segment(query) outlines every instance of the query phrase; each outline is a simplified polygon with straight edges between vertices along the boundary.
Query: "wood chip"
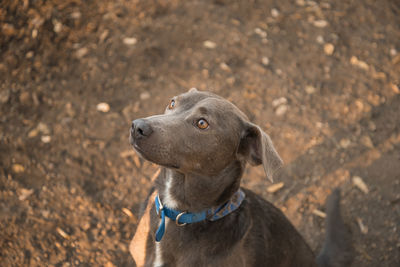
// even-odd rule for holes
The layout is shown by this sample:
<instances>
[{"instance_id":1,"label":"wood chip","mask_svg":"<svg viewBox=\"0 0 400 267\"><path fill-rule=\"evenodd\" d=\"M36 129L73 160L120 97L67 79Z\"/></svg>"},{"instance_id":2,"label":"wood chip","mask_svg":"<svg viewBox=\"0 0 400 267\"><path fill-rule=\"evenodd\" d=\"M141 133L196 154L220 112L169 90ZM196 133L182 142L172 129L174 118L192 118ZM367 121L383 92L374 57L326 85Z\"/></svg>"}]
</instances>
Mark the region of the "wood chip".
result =
<instances>
[{"instance_id":1,"label":"wood chip","mask_svg":"<svg viewBox=\"0 0 400 267\"><path fill-rule=\"evenodd\" d=\"M400 94L400 90L399 86L395 84L391 84L392 91L396 94Z\"/></svg>"},{"instance_id":2,"label":"wood chip","mask_svg":"<svg viewBox=\"0 0 400 267\"><path fill-rule=\"evenodd\" d=\"M34 191L33 189L28 189L22 188L20 192L19 197L18 197L20 201L23 201L29 197Z\"/></svg>"},{"instance_id":3,"label":"wood chip","mask_svg":"<svg viewBox=\"0 0 400 267\"><path fill-rule=\"evenodd\" d=\"M393 58L392 61L393 65L394 65L400 62L400 54L399 54Z\"/></svg>"},{"instance_id":4,"label":"wood chip","mask_svg":"<svg viewBox=\"0 0 400 267\"><path fill-rule=\"evenodd\" d=\"M362 234L367 234L368 232L368 228L363 222L361 218L357 217L357 220L356 218L359 227Z\"/></svg>"},{"instance_id":5,"label":"wood chip","mask_svg":"<svg viewBox=\"0 0 400 267\"><path fill-rule=\"evenodd\" d=\"M366 194L370 193L369 192L368 186L365 183L362 178L358 176L354 176L352 179L354 185L358 188L363 192Z\"/></svg>"},{"instance_id":6,"label":"wood chip","mask_svg":"<svg viewBox=\"0 0 400 267\"><path fill-rule=\"evenodd\" d=\"M135 153L133 156L134 163L136 166L136 167L140 168L141 167L141 163L138 155Z\"/></svg>"},{"instance_id":7,"label":"wood chip","mask_svg":"<svg viewBox=\"0 0 400 267\"><path fill-rule=\"evenodd\" d=\"M360 140L361 144L369 148L374 148L374 147L373 143L371 139L368 135L365 135L361 137Z\"/></svg>"},{"instance_id":8,"label":"wood chip","mask_svg":"<svg viewBox=\"0 0 400 267\"><path fill-rule=\"evenodd\" d=\"M321 211L317 209L314 209L312 212L313 214L317 216L322 218L326 218L326 213Z\"/></svg>"},{"instance_id":9,"label":"wood chip","mask_svg":"<svg viewBox=\"0 0 400 267\"><path fill-rule=\"evenodd\" d=\"M328 22L324 20L315 20L313 23L314 26L318 28L326 28L324 27L328 26Z\"/></svg>"},{"instance_id":10,"label":"wood chip","mask_svg":"<svg viewBox=\"0 0 400 267\"><path fill-rule=\"evenodd\" d=\"M279 182L281 183L274 184L268 187L267 190L270 193L274 193L278 191L284 187L284 183L283 182Z\"/></svg>"},{"instance_id":11,"label":"wood chip","mask_svg":"<svg viewBox=\"0 0 400 267\"><path fill-rule=\"evenodd\" d=\"M110 261L109 261L103 266L108 267L115 267L115 265Z\"/></svg>"},{"instance_id":12,"label":"wood chip","mask_svg":"<svg viewBox=\"0 0 400 267\"><path fill-rule=\"evenodd\" d=\"M127 157L135 155L136 153L133 149L129 149L129 150L124 151L120 153L120 157L124 158L128 158Z\"/></svg>"},{"instance_id":13,"label":"wood chip","mask_svg":"<svg viewBox=\"0 0 400 267\"><path fill-rule=\"evenodd\" d=\"M153 183L160 173L161 171L160 167L153 175L151 178L151 182Z\"/></svg>"},{"instance_id":14,"label":"wood chip","mask_svg":"<svg viewBox=\"0 0 400 267\"><path fill-rule=\"evenodd\" d=\"M135 45L137 43L137 39L133 37L128 37L123 39L123 43L126 45L131 46Z\"/></svg>"},{"instance_id":15,"label":"wood chip","mask_svg":"<svg viewBox=\"0 0 400 267\"><path fill-rule=\"evenodd\" d=\"M357 57L353 56L352 56L350 60L350 63L355 66L359 68L364 70L368 70L369 69L369 65L365 62L361 60L360 61Z\"/></svg>"},{"instance_id":16,"label":"wood chip","mask_svg":"<svg viewBox=\"0 0 400 267\"><path fill-rule=\"evenodd\" d=\"M57 226L56 230L60 236L67 240L70 239L70 235L68 235L65 231L58 227Z\"/></svg>"},{"instance_id":17,"label":"wood chip","mask_svg":"<svg viewBox=\"0 0 400 267\"><path fill-rule=\"evenodd\" d=\"M132 212L128 209L126 208L122 208L122 211L129 217L133 217L134 216Z\"/></svg>"}]
</instances>

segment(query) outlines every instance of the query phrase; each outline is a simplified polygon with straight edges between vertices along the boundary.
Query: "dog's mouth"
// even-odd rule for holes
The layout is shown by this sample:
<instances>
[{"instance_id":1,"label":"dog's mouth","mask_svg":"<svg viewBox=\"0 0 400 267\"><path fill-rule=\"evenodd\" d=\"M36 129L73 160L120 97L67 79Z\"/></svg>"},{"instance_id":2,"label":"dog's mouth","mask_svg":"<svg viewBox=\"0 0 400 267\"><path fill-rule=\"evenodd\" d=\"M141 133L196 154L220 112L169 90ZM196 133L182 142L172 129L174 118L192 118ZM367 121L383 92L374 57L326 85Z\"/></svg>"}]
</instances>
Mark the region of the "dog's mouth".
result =
<instances>
[{"instance_id":1,"label":"dog's mouth","mask_svg":"<svg viewBox=\"0 0 400 267\"><path fill-rule=\"evenodd\" d=\"M129 140L130 143L137 154L142 158L156 164L167 168L173 169L177 169L181 168L177 164L161 163L159 162L154 160L146 155L145 151L140 147L132 136L133 135L130 135Z\"/></svg>"}]
</instances>

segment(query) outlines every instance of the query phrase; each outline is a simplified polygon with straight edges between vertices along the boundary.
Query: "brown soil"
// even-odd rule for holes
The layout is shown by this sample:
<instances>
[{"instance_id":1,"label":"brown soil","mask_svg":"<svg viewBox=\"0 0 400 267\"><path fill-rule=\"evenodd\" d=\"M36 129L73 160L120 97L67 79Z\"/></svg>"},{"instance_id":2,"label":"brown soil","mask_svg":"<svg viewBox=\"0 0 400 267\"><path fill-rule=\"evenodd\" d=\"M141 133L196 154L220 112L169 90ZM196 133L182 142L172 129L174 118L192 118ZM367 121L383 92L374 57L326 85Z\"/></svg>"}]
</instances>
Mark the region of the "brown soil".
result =
<instances>
[{"instance_id":1,"label":"brown soil","mask_svg":"<svg viewBox=\"0 0 400 267\"><path fill-rule=\"evenodd\" d=\"M396 0L327 1L232 1L226 0L204 1L149 1L3 0L0 9L0 260L2 266L128 266L132 263L127 247L135 231L139 206L150 186L150 180L157 167L137 158L128 145L128 132L132 119L163 112L170 97L194 87L215 92L231 100L269 133L286 164L274 182L284 182L283 188L273 194L266 191L269 186L261 168L249 168L243 181L244 186L253 189L282 209L316 251L322 246L324 227L323 219L315 214L315 210L323 211L326 196L336 185L342 188L344 217L352 229L357 253L354 266L400 266L400 2ZM359 176L368 188L367 194L352 183L355 176ZM107 102L110 108L108 112L98 111L97 104Z\"/></svg>"}]
</instances>

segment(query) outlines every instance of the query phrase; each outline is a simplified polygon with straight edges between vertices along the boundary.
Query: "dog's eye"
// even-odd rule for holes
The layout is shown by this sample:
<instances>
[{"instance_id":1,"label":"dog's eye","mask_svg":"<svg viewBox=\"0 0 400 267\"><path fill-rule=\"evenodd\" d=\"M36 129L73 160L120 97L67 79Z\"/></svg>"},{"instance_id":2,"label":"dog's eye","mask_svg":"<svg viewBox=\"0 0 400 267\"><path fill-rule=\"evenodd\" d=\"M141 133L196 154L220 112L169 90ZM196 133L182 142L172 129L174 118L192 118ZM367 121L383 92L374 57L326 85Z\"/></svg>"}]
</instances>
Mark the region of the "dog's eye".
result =
<instances>
[{"instance_id":1,"label":"dog's eye","mask_svg":"<svg viewBox=\"0 0 400 267\"><path fill-rule=\"evenodd\" d=\"M174 109L174 108L176 104L175 100L173 99L172 99L169 104L168 107L168 109Z\"/></svg>"},{"instance_id":2,"label":"dog's eye","mask_svg":"<svg viewBox=\"0 0 400 267\"><path fill-rule=\"evenodd\" d=\"M201 119L197 121L197 127L201 129L206 129L209 125L209 124L205 119Z\"/></svg>"}]
</instances>

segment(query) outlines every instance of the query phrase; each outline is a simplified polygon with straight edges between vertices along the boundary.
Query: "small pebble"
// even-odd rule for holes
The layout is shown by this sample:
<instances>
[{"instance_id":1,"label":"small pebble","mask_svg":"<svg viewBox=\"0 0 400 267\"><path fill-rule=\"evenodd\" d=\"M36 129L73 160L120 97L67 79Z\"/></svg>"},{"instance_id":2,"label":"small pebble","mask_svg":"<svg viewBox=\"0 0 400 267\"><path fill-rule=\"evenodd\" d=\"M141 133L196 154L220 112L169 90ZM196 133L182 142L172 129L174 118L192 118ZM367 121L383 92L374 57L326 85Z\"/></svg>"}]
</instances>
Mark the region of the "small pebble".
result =
<instances>
[{"instance_id":1,"label":"small pebble","mask_svg":"<svg viewBox=\"0 0 400 267\"><path fill-rule=\"evenodd\" d=\"M224 62L223 62L221 63L220 64L220 68L225 71L229 71L228 72L231 70L229 66Z\"/></svg>"},{"instance_id":2,"label":"small pebble","mask_svg":"<svg viewBox=\"0 0 400 267\"><path fill-rule=\"evenodd\" d=\"M262 57L262 60L261 61L264 66L268 66L270 62L269 58L267 57Z\"/></svg>"},{"instance_id":3,"label":"small pebble","mask_svg":"<svg viewBox=\"0 0 400 267\"><path fill-rule=\"evenodd\" d=\"M344 138L340 140L340 146L344 149L348 148L351 144L351 141L349 139L345 138Z\"/></svg>"},{"instance_id":4,"label":"small pebble","mask_svg":"<svg viewBox=\"0 0 400 267\"><path fill-rule=\"evenodd\" d=\"M30 103L30 98L31 100L29 92L21 92L21 94L19 96L19 100L21 103L26 105Z\"/></svg>"},{"instance_id":5,"label":"small pebble","mask_svg":"<svg viewBox=\"0 0 400 267\"><path fill-rule=\"evenodd\" d=\"M370 121L368 123L368 129L371 131L375 131L376 130L376 126L374 122Z\"/></svg>"},{"instance_id":6,"label":"small pebble","mask_svg":"<svg viewBox=\"0 0 400 267\"><path fill-rule=\"evenodd\" d=\"M278 106L278 107L275 112L277 116L281 116L285 114L287 112L288 108L288 106L286 105L282 105Z\"/></svg>"},{"instance_id":7,"label":"small pebble","mask_svg":"<svg viewBox=\"0 0 400 267\"><path fill-rule=\"evenodd\" d=\"M123 39L123 43L126 45L131 46L135 45L137 43L137 39L133 37L127 37Z\"/></svg>"},{"instance_id":8,"label":"small pebble","mask_svg":"<svg viewBox=\"0 0 400 267\"><path fill-rule=\"evenodd\" d=\"M305 88L305 90L307 94L311 94L315 93L316 89L315 87L311 85L307 85Z\"/></svg>"},{"instance_id":9,"label":"small pebble","mask_svg":"<svg viewBox=\"0 0 400 267\"><path fill-rule=\"evenodd\" d=\"M149 92L145 91L146 92L142 92L140 95L140 99L142 100L146 100L149 99L151 95L150 94Z\"/></svg>"},{"instance_id":10,"label":"small pebble","mask_svg":"<svg viewBox=\"0 0 400 267\"><path fill-rule=\"evenodd\" d=\"M29 59L33 57L34 56L34 52L33 51L29 51L25 56L28 60Z\"/></svg>"},{"instance_id":11,"label":"small pebble","mask_svg":"<svg viewBox=\"0 0 400 267\"><path fill-rule=\"evenodd\" d=\"M97 105L96 107L98 111L106 113L107 112L110 110L110 107L108 103L103 102L98 104Z\"/></svg>"},{"instance_id":12,"label":"small pebble","mask_svg":"<svg viewBox=\"0 0 400 267\"><path fill-rule=\"evenodd\" d=\"M0 103L3 104L7 102L8 102L8 101L10 97L10 90L4 89L3 88L0 92Z\"/></svg>"},{"instance_id":13,"label":"small pebble","mask_svg":"<svg viewBox=\"0 0 400 267\"><path fill-rule=\"evenodd\" d=\"M324 42L324 40L323 36L319 35L318 35L316 39L317 43L319 44L323 44Z\"/></svg>"},{"instance_id":14,"label":"small pebble","mask_svg":"<svg viewBox=\"0 0 400 267\"><path fill-rule=\"evenodd\" d=\"M48 135L50 133L50 129L49 128L45 123L41 122L37 125L37 129L42 133L46 135Z\"/></svg>"},{"instance_id":15,"label":"small pebble","mask_svg":"<svg viewBox=\"0 0 400 267\"><path fill-rule=\"evenodd\" d=\"M55 33L59 33L61 32L63 27L62 23L58 22L60 21L54 20L53 23L54 25L53 30Z\"/></svg>"},{"instance_id":16,"label":"small pebble","mask_svg":"<svg viewBox=\"0 0 400 267\"><path fill-rule=\"evenodd\" d=\"M392 56L396 56L398 52L397 51L395 48L391 48L390 51L390 55Z\"/></svg>"},{"instance_id":17,"label":"small pebble","mask_svg":"<svg viewBox=\"0 0 400 267\"><path fill-rule=\"evenodd\" d=\"M215 49L217 45L216 43L209 40L207 40L203 42L204 47L205 47L209 49Z\"/></svg>"},{"instance_id":18,"label":"small pebble","mask_svg":"<svg viewBox=\"0 0 400 267\"><path fill-rule=\"evenodd\" d=\"M320 5L321 8L330 9L331 8L331 4L326 2L321 2Z\"/></svg>"},{"instance_id":19,"label":"small pebble","mask_svg":"<svg viewBox=\"0 0 400 267\"><path fill-rule=\"evenodd\" d=\"M277 17L278 17L280 13L276 8L272 8L274 9L271 9L271 13L272 17L276 18Z\"/></svg>"},{"instance_id":20,"label":"small pebble","mask_svg":"<svg viewBox=\"0 0 400 267\"><path fill-rule=\"evenodd\" d=\"M235 77L232 76L232 77L227 78L226 81L229 85L233 85L234 84L236 80Z\"/></svg>"},{"instance_id":21,"label":"small pebble","mask_svg":"<svg viewBox=\"0 0 400 267\"><path fill-rule=\"evenodd\" d=\"M334 47L335 48L333 44L329 43L326 43L324 46L324 51L326 55L332 55L334 51Z\"/></svg>"},{"instance_id":22,"label":"small pebble","mask_svg":"<svg viewBox=\"0 0 400 267\"><path fill-rule=\"evenodd\" d=\"M284 97L279 97L281 98L274 99L272 102L272 106L275 107L279 106L280 105L285 104L287 103L287 99Z\"/></svg>"},{"instance_id":23,"label":"small pebble","mask_svg":"<svg viewBox=\"0 0 400 267\"><path fill-rule=\"evenodd\" d=\"M75 52L75 54L77 58L81 58L85 56L88 52L88 48L84 47L83 47L79 49Z\"/></svg>"},{"instance_id":24,"label":"small pebble","mask_svg":"<svg viewBox=\"0 0 400 267\"><path fill-rule=\"evenodd\" d=\"M267 32L263 30L262 29L257 27L257 28L254 29L254 32L259 36L262 38L266 38L267 36Z\"/></svg>"},{"instance_id":25,"label":"small pebble","mask_svg":"<svg viewBox=\"0 0 400 267\"><path fill-rule=\"evenodd\" d=\"M70 14L70 18L75 19L80 19L82 14L80 13L82 12L76 11L75 11Z\"/></svg>"},{"instance_id":26,"label":"small pebble","mask_svg":"<svg viewBox=\"0 0 400 267\"><path fill-rule=\"evenodd\" d=\"M364 104L362 100L361 99L357 99L356 101L355 99L355 104L357 108L360 112L362 112L364 108Z\"/></svg>"},{"instance_id":27,"label":"small pebble","mask_svg":"<svg viewBox=\"0 0 400 267\"><path fill-rule=\"evenodd\" d=\"M43 135L45 136L41 136L41 141L44 143L49 143L51 140L51 136L47 135Z\"/></svg>"},{"instance_id":28,"label":"small pebble","mask_svg":"<svg viewBox=\"0 0 400 267\"><path fill-rule=\"evenodd\" d=\"M19 164L13 164L12 167L12 171L15 173L21 173L25 171L25 169L23 165Z\"/></svg>"},{"instance_id":29,"label":"small pebble","mask_svg":"<svg viewBox=\"0 0 400 267\"><path fill-rule=\"evenodd\" d=\"M32 32L32 38L35 39L36 38L38 34L38 30L37 29L33 29Z\"/></svg>"}]
</instances>

